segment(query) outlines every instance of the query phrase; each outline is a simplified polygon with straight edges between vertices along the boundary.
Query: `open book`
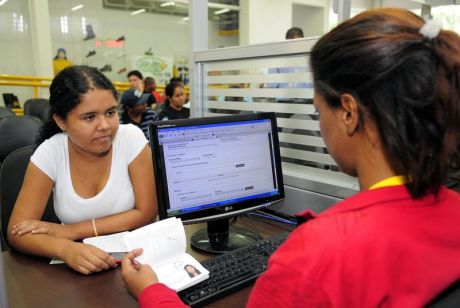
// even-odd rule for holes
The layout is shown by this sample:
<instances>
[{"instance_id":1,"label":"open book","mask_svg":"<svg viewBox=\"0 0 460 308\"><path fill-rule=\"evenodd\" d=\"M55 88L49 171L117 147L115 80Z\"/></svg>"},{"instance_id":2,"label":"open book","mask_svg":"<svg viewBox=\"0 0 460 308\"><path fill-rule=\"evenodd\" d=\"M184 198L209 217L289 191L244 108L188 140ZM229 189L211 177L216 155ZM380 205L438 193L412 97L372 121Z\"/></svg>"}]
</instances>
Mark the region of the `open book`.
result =
<instances>
[{"instance_id":1,"label":"open book","mask_svg":"<svg viewBox=\"0 0 460 308\"><path fill-rule=\"evenodd\" d=\"M125 232L104 236L88 238L83 240L83 242L97 247L109 253L116 252L125 252L130 251L136 248L143 248L143 254L135 259L140 263L150 265L155 271L160 282L177 291L185 289L208 278L210 273L195 259L190 255L186 253L186 240L184 228L180 219L174 218L170 218L165 220L150 224L130 232Z\"/></svg>"}]
</instances>

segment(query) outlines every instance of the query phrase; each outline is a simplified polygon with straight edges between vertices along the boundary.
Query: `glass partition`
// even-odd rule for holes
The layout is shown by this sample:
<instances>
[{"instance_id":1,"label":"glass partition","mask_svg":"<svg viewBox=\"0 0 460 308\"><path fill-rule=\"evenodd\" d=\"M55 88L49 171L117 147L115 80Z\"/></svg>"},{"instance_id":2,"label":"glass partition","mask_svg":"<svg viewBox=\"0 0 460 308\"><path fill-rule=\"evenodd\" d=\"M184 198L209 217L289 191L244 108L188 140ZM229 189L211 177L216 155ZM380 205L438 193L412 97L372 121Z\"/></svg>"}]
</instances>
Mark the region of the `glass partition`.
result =
<instances>
[{"instance_id":1,"label":"glass partition","mask_svg":"<svg viewBox=\"0 0 460 308\"><path fill-rule=\"evenodd\" d=\"M199 69L202 73L198 78L202 82L198 85L201 98L193 97L199 100L200 110L197 115L212 116L261 112L276 112L285 184L298 186L299 180L311 188L313 185L315 191L341 197L344 190L357 191L358 187L357 180L341 172L327 150L319 131L319 120L313 105L313 83L308 63L309 59L308 51L317 39L300 40L258 45L251 47L241 47L197 53ZM332 185L335 189L329 190Z\"/></svg>"}]
</instances>

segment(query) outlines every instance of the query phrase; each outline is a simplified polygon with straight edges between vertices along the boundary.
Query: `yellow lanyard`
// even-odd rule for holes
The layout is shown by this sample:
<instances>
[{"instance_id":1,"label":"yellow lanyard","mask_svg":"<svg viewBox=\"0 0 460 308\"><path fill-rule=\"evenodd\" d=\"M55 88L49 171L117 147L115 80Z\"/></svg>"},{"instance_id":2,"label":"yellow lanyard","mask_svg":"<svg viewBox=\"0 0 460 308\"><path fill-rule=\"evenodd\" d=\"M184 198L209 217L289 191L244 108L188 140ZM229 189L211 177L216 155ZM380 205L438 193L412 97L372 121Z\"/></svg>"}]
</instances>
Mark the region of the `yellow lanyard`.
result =
<instances>
[{"instance_id":1,"label":"yellow lanyard","mask_svg":"<svg viewBox=\"0 0 460 308\"><path fill-rule=\"evenodd\" d=\"M371 186L369 189L370 190L383 187L396 186L405 184L407 181L405 176L393 176L388 178L387 178L380 181Z\"/></svg>"}]
</instances>

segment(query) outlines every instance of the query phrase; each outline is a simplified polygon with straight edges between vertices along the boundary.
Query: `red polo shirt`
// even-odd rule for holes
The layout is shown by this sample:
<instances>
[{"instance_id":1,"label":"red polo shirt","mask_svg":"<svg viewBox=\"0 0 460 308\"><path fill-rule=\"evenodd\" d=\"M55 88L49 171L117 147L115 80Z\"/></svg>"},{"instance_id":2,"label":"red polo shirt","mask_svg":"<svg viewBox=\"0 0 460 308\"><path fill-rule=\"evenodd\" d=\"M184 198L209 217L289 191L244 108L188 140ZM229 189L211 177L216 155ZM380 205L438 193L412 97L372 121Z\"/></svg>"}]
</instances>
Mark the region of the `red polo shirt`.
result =
<instances>
[{"instance_id":1,"label":"red polo shirt","mask_svg":"<svg viewBox=\"0 0 460 308\"><path fill-rule=\"evenodd\" d=\"M460 278L460 195L445 188L441 189L438 199L431 195L417 200L412 199L404 186L393 186L362 192L339 203L317 216L307 210L301 215L310 221L298 227L270 259L268 270L257 280L250 297L247 307L422 307L449 285ZM174 292L161 284L155 284L146 289L141 295L139 301L141 307L179 307L183 304Z\"/></svg>"}]
</instances>

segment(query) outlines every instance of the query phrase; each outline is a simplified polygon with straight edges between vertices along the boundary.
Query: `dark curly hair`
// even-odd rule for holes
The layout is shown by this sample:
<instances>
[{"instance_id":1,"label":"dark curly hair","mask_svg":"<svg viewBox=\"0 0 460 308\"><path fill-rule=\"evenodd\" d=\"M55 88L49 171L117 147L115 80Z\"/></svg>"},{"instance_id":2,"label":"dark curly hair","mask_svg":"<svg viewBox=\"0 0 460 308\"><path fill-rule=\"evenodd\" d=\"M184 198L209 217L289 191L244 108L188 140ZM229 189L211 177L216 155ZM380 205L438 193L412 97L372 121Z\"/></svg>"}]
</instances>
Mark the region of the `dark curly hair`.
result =
<instances>
[{"instance_id":1,"label":"dark curly hair","mask_svg":"<svg viewBox=\"0 0 460 308\"><path fill-rule=\"evenodd\" d=\"M181 82L173 81L169 83L168 84L165 88L165 93L168 97L172 97L174 94L175 89L178 87L184 87L182 83Z\"/></svg>"}]
</instances>

